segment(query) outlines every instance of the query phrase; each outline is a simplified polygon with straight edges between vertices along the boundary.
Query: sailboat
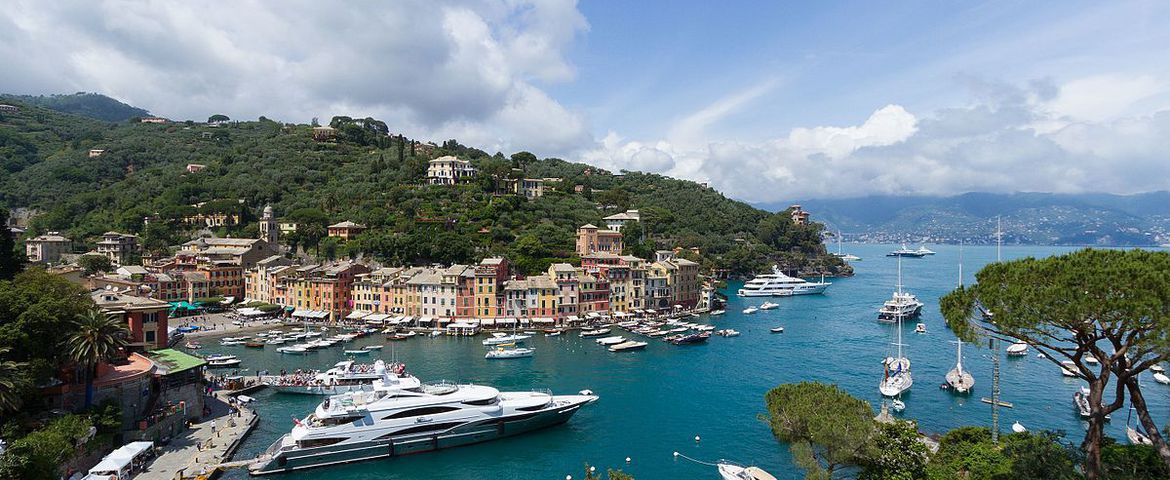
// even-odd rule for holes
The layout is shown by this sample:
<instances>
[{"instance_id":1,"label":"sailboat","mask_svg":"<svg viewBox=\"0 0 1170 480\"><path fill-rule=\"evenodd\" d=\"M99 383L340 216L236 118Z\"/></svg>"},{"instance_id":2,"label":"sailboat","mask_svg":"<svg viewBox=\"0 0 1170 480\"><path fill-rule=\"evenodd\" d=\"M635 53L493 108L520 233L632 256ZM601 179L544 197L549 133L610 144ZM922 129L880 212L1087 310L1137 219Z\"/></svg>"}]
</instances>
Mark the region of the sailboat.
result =
<instances>
[{"instance_id":1,"label":"sailboat","mask_svg":"<svg viewBox=\"0 0 1170 480\"><path fill-rule=\"evenodd\" d=\"M956 393L963 394L969 393L975 382L974 378L969 372L964 370L962 364L962 340L958 339L952 343L957 343L956 366L945 375L945 380L951 391ZM958 278L958 286L963 288L962 253L962 243L960 243L959 255Z\"/></svg>"},{"instance_id":2,"label":"sailboat","mask_svg":"<svg viewBox=\"0 0 1170 480\"><path fill-rule=\"evenodd\" d=\"M845 261L858 261L862 260L862 258L852 254L848 254L842 253L842 247L841 249L842 239L842 235L840 231L838 231L837 238L838 248L838 252L834 255Z\"/></svg>"},{"instance_id":3,"label":"sailboat","mask_svg":"<svg viewBox=\"0 0 1170 480\"><path fill-rule=\"evenodd\" d=\"M882 395L889 397L896 397L911 387L913 382L910 361L904 354L902 339L902 316L900 312L896 316L895 332L896 340L894 344L897 352L896 356L885 359L884 364L884 376L879 388ZM899 294L901 293L901 258L898 257L898 282L897 286Z\"/></svg>"},{"instance_id":4,"label":"sailboat","mask_svg":"<svg viewBox=\"0 0 1170 480\"><path fill-rule=\"evenodd\" d=\"M1131 418L1134 408L1130 407L1127 417L1126 434L1130 443L1134 445L1153 445L1152 440L1145 433L1140 430L1140 425L1137 429L1131 421Z\"/></svg>"}]
</instances>

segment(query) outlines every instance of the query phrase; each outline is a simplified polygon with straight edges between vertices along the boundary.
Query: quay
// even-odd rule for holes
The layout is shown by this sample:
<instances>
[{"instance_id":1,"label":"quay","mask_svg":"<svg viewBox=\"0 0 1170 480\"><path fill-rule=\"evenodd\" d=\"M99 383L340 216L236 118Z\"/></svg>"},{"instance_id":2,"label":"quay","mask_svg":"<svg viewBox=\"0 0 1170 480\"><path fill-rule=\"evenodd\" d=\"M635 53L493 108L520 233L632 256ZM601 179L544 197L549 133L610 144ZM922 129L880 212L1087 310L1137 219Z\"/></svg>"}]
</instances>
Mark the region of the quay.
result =
<instances>
[{"instance_id":1,"label":"quay","mask_svg":"<svg viewBox=\"0 0 1170 480\"><path fill-rule=\"evenodd\" d=\"M258 424L259 417L252 407L237 403L237 409L234 413L229 405L229 399L245 391L217 391L208 400L212 413L190 428L185 435L172 440L143 472L134 477L139 480L209 480L215 478L226 469L246 466L248 461L228 462L235 451Z\"/></svg>"}]
</instances>

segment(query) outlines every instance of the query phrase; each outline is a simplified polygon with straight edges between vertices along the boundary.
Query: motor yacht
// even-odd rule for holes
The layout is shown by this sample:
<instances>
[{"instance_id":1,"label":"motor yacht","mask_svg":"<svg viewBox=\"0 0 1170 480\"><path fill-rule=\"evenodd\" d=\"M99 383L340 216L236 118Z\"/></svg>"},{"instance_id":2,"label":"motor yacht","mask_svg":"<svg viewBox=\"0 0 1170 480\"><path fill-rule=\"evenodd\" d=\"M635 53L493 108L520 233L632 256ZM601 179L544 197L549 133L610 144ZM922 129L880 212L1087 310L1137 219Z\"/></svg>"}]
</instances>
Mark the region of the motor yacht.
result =
<instances>
[{"instance_id":1,"label":"motor yacht","mask_svg":"<svg viewBox=\"0 0 1170 480\"><path fill-rule=\"evenodd\" d=\"M417 378L405 373L405 365L398 363L388 365L380 359L372 364L360 364L350 360L339 362L324 372L313 371L283 375L262 377L261 382L280 393L316 395L335 395L353 391L372 390L375 381L379 381L388 386L392 385L401 388L414 388L421 384Z\"/></svg>"},{"instance_id":2,"label":"motor yacht","mask_svg":"<svg viewBox=\"0 0 1170 480\"><path fill-rule=\"evenodd\" d=\"M921 245L918 249L915 250L915 253L920 254L924 256L930 255L934 255L937 253L933 251L926 248L925 245Z\"/></svg>"},{"instance_id":3,"label":"motor yacht","mask_svg":"<svg viewBox=\"0 0 1170 480\"><path fill-rule=\"evenodd\" d=\"M741 312L744 314L753 314L757 313L760 309L756 307L747 307Z\"/></svg>"},{"instance_id":4,"label":"motor yacht","mask_svg":"<svg viewBox=\"0 0 1170 480\"><path fill-rule=\"evenodd\" d=\"M507 359L532 357L535 351L533 348L518 347L514 344L497 344L494 349L488 351L485 355L485 359Z\"/></svg>"},{"instance_id":5,"label":"motor yacht","mask_svg":"<svg viewBox=\"0 0 1170 480\"><path fill-rule=\"evenodd\" d=\"M505 334L497 333L490 338L483 340L482 343L485 346L491 346L504 344L521 343L525 340L532 337L529 335Z\"/></svg>"},{"instance_id":6,"label":"motor yacht","mask_svg":"<svg viewBox=\"0 0 1170 480\"><path fill-rule=\"evenodd\" d=\"M582 407L599 399L592 392L584 391L577 395L554 395L549 392L503 392L487 386L440 383L420 385L413 388L387 387L378 382L373 390L331 396L316 407L313 413L296 421L291 431L277 440L248 467L251 475L263 475L337 464L418 453L471 444L528 432L565 423Z\"/></svg>"},{"instance_id":7,"label":"motor yacht","mask_svg":"<svg viewBox=\"0 0 1170 480\"><path fill-rule=\"evenodd\" d=\"M586 330L580 333L579 337L583 338L594 337L598 337L603 336L610 333L611 329L607 328L599 328L601 329Z\"/></svg>"},{"instance_id":8,"label":"motor yacht","mask_svg":"<svg viewBox=\"0 0 1170 480\"><path fill-rule=\"evenodd\" d=\"M1028 348L1028 344L1023 342L1017 342L1019 343L1014 343L1006 348L1006 354L1009 356L1026 356Z\"/></svg>"},{"instance_id":9,"label":"motor yacht","mask_svg":"<svg viewBox=\"0 0 1170 480\"><path fill-rule=\"evenodd\" d=\"M239 366L242 362L240 359L233 357L228 358L221 358L210 360L208 360L208 367L213 368L226 368L235 367Z\"/></svg>"},{"instance_id":10,"label":"motor yacht","mask_svg":"<svg viewBox=\"0 0 1170 480\"><path fill-rule=\"evenodd\" d=\"M608 347L609 352L619 352L624 351L641 349L645 348L648 344L647 342L635 341L628 341L620 343Z\"/></svg>"},{"instance_id":11,"label":"motor yacht","mask_svg":"<svg viewBox=\"0 0 1170 480\"><path fill-rule=\"evenodd\" d=\"M899 257L920 258L928 255L918 250L914 250L910 249L904 244L900 248L887 253L886 257Z\"/></svg>"},{"instance_id":12,"label":"motor yacht","mask_svg":"<svg viewBox=\"0 0 1170 480\"><path fill-rule=\"evenodd\" d=\"M770 302L764 302L764 303L760 305L759 309L762 310L768 310L775 309L779 307L779 304Z\"/></svg>"},{"instance_id":13,"label":"motor yacht","mask_svg":"<svg viewBox=\"0 0 1170 480\"><path fill-rule=\"evenodd\" d=\"M788 276L774 266L772 273L758 275L746 283L738 291L738 295L742 297L809 295L822 293L832 284L828 281L812 282L799 278Z\"/></svg>"},{"instance_id":14,"label":"motor yacht","mask_svg":"<svg viewBox=\"0 0 1170 480\"><path fill-rule=\"evenodd\" d=\"M741 466L725 460L721 460L716 465L718 471L722 480L777 480L774 476L758 467L752 466L747 467Z\"/></svg>"},{"instance_id":15,"label":"motor yacht","mask_svg":"<svg viewBox=\"0 0 1170 480\"><path fill-rule=\"evenodd\" d=\"M609 346L618 344L626 341L625 337L621 336L610 336L606 337L602 337L594 341L599 344L605 346Z\"/></svg>"}]
</instances>

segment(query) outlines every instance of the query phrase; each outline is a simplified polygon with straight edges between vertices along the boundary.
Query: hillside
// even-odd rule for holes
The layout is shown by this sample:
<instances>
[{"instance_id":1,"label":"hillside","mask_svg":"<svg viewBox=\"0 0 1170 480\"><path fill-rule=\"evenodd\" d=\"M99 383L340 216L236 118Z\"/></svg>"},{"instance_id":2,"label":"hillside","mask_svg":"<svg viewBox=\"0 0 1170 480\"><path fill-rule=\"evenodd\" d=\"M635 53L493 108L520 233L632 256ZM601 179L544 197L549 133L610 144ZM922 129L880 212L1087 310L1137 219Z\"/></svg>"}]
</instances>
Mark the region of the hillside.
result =
<instances>
[{"instance_id":1,"label":"hillside","mask_svg":"<svg viewBox=\"0 0 1170 480\"><path fill-rule=\"evenodd\" d=\"M106 96L95 93L78 92L74 94L61 94L45 96L22 96L0 95L0 102L11 103L17 102L27 105L35 105L48 108L60 112L74 114L102 121L119 122L150 115L147 110L131 106Z\"/></svg>"},{"instance_id":2,"label":"hillside","mask_svg":"<svg viewBox=\"0 0 1170 480\"><path fill-rule=\"evenodd\" d=\"M1070 245L1150 245L1170 241L1170 192L1153 192L1134 195L1021 193L1009 194L971 193L950 197L877 196L849 199L807 200L802 204L833 230L841 229L849 239L892 242L925 239L953 242L993 243L996 217L1002 216L1006 241L1015 243ZM762 207L781 207L777 204Z\"/></svg>"},{"instance_id":3,"label":"hillside","mask_svg":"<svg viewBox=\"0 0 1170 480\"><path fill-rule=\"evenodd\" d=\"M648 258L657 248L698 247L705 266L744 275L776 261L792 270L847 273L849 268L825 252L819 238L820 226L796 227L786 216L767 213L692 182L643 173L614 174L585 165L552 158L541 160L526 152L490 155L450 140L431 152L415 151L413 140L386 135L386 126L377 120L334 117L339 134L336 142L314 142L310 125L283 124L267 120L211 125L193 122L161 124L131 123L111 124L24 104L22 113L0 117L0 151L5 167L0 173L0 202L9 208L30 207L42 213L33 220L29 235L56 229L89 242L110 229L141 234L148 251L163 251L198 232L183 219L200 214L239 214L242 224L215 229L218 235L255 236L260 209L271 202L278 216L304 226L286 239L323 257L371 256L391 264L471 261L487 255L507 255L522 271L536 272L554 261L574 261L573 236L577 226L587 223L602 224L603 217L630 208L642 210L643 221L627 235L628 252ZM447 153L470 159L482 174L472 182L449 187L423 185L427 160ZM561 177L543 197L529 201L502 188L508 179ZM344 219L366 224L371 228L356 240L341 245L324 236L324 226ZM197 173L187 173L188 163L207 166ZM104 149L103 155L90 158L89 149Z\"/></svg>"}]
</instances>

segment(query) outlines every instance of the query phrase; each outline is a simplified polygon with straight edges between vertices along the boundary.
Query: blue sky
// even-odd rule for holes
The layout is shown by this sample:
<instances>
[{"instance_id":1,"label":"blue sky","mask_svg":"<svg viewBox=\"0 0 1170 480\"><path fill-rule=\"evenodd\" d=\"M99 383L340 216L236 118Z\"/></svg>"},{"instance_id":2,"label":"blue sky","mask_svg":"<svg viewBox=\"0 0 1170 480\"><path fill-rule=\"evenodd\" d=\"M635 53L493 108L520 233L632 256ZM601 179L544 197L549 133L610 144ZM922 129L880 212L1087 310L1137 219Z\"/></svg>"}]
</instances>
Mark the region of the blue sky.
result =
<instances>
[{"instance_id":1,"label":"blue sky","mask_svg":"<svg viewBox=\"0 0 1170 480\"><path fill-rule=\"evenodd\" d=\"M439 141L450 137L491 152L527 150L614 169L645 170L706 182L733 197L756 202L879 194L952 194L970 191L1137 192L1170 188L1170 48L1170 3L1149 1L1091 2L645 2L533 0L350 2L343 6L311 1L180 4L158 1L43 2L19 0L0 13L0 60L11 73L0 78L0 91L16 93L101 92L168 117L200 119L217 112L241 119L265 116L300 122L333 115L376 116L407 135Z\"/></svg>"}]
</instances>

